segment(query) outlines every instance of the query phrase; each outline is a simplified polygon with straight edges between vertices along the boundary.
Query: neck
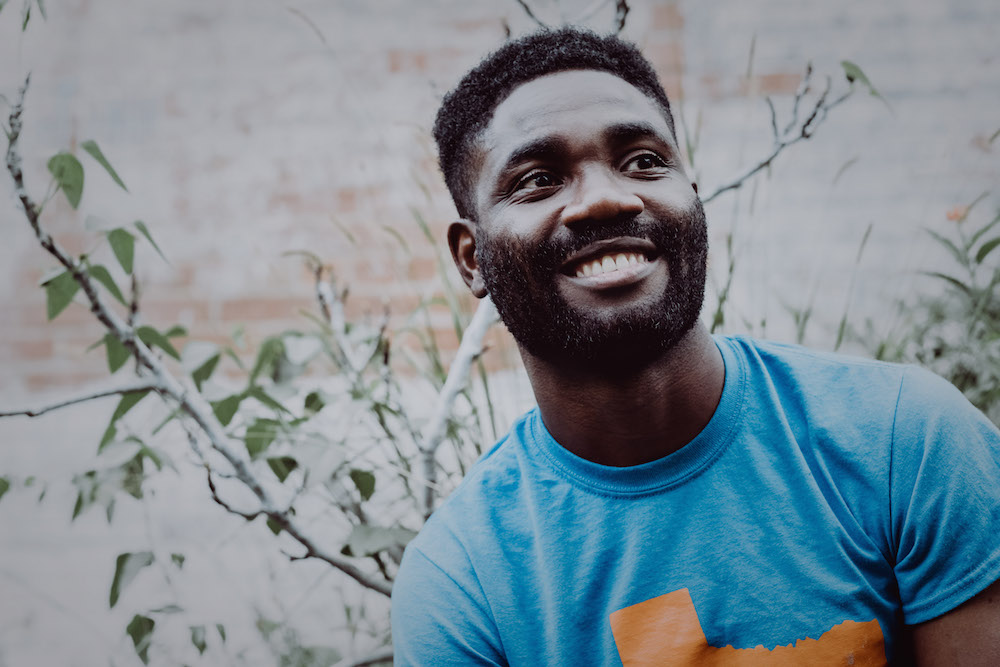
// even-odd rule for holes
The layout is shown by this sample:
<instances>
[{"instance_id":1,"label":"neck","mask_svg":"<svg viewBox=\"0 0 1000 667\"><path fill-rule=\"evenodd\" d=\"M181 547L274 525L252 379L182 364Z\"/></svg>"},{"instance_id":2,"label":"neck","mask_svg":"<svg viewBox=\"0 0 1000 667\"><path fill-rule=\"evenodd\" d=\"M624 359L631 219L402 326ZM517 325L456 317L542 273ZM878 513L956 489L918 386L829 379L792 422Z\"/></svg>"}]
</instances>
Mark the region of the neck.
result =
<instances>
[{"instance_id":1,"label":"neck","mask_svg":"<svg viewBox=\"0 0 1000 667\"><path fill-rule=\"evenodd\" d=\"M631 466L655 460L680 449L698 434L712 417L721 396L725 375L722 357L705 327L699 322L672 348L650 364L627 374L612 375L577 367L557 366L533 356L522 348L521 353L546 427L558 443L576 455L596 463L615 466Z\"/></svg>"}]
</instances>

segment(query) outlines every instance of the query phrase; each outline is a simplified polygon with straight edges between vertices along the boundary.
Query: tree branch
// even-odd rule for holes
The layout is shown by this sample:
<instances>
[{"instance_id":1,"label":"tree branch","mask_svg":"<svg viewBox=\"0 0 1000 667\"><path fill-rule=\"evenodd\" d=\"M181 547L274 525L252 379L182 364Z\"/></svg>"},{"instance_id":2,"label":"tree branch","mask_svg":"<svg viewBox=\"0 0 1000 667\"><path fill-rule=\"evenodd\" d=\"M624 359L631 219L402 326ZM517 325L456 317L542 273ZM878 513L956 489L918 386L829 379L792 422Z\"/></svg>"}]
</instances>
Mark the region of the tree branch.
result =
<instances>
[{"instance_id":1,"label":"tree branch","mask_svg":"<svg viewBox=\"0 0 1000 667\"><path fill-rule=\"evenodd\" d=\"M769 98L765 98L771 113L771 125L774 141L771 152L741 175L702 198L702 203L707 204L725 192L738 189L759 172L770 166L784 150L801 141L811 138L827 117L829 111L842 103L854 93L853 87L834 100L828 101L831 85L831 77L826 77L826 86L817 98L809 114L803 122L799 123L799 110L802 100L811 90L810 82L812 73L812 67L809 63L802 81L794 96L791 118L780 135L773 103Z\"/></svg>"},{"instance_id":2,"label":"tree branch","mask_svg":"<svg viewBox=\"0 0 1000 667\"><path fill-rule=\"evenodd\" d=\"M625 28L627 16L630 10L630 6L628 5L627 0L616 0L615 21L616 28L615 30L615 34L620 34Z\"/></svg>"},{"instance_id":3,"label":"tree branch","mask_svg":"<svg viewBox=\"0 0 1000 667\"><path fill-rule=\"evenodd\" d=\"M78 396L40 407L25 409L0 411L0 417L21 416L36 417L58 409L104 397L136 392L161 389L159 384L148 379L144 379L122 386L103 389L96 389L82 394Z\"/></svg>"},{"instance_id":4,"label":"tree branch","mask_svg":"<svg viewBox=\"0 0 1000 667\"><path fill-rule=\"evenodd\" d=\"M235 477L251 490L260 503L259 513L267 514L306 549L306 555L320 559L339 569L362 585L389 596L391 592L391 583L382 578L370 576L344 557L321 548L296 520L282 511L269 492L253 473L249 459L229 437L205 397L180 382L163 363L137 336L134 329L102 300L91 278L82 267L57 245L53 238L41 228L38 208L31 199L25 186L17 144L22 126L23 105L30 77L19 91L19 96L11 111L6 164L14 182L16 194L22 204L26 216L40 244L69 271L88 299L92 313L122 344L134 354L140 366L149 370L152 377L148 381L155 384L160 395L177 403L180 410L192 419L206 435L213 449L223 456L232 468Z\"/></svg>"},{"instance_id":5,"label":"tree branch","mask_svg":"<svg viewBox=\"0 0 1000 667\"><path fill-rule=\"evenodd\" d=\"M434 507L436 476L436 450L444 438L455 399L466 383L472 363L482 354L484 336L488 330L498 319L496 308L487 296L480 303L471 321L463 334L461 342L442 389L438 397L433 415L424 430L419 447L423 460L425 488L423 504L425 518L429 516Z\"/></svg>"},{"instance_id":6,"label":"tree branch","mask_svg":"<svg viewBox=\"0 0 1000 667\"><path fill-rule=\"evenodd\" d=\"M527 4L526 0L515 0L522 8L529 18L535 22L539 27L547 29L548 25L540 20L534 13L530 6Z\"/></svg>"}]
</instances>

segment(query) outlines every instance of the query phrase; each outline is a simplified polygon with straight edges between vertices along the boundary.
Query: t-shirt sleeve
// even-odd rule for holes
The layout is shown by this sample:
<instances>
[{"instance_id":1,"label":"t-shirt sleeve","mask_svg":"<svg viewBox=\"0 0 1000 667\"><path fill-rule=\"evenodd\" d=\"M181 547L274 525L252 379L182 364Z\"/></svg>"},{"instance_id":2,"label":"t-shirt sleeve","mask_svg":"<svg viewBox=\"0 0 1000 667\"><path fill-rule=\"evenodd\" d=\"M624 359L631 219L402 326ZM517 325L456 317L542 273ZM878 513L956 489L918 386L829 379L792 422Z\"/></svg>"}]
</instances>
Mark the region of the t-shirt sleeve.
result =
<instances>
[{"instance_id":1,"label":"t-shirt sleeve","mask_svg":"<svg viewBox=\"0 0 1000 667\"><path fill-rule=\"evenodd\" d=\"M912 366L903 375L894 424L890 476L890 522L896 552L894 568L906 624L925 622L952 610L1000 578L1000 431L950 383L927 371Z\"/></svg>"},{"instance_id":2,"label":"t-shirt sleeve","mask_svg":"<svg viewBox=\"0 0 1000 667\"><path fill-rule=\"evenodd\" d=\"M395 666L498 666L507 664L499 645L496 629L480 587L471 572L462 567L448 573L411 543L406 551L392 591L392 633Z\"/></svg>"}]
</instances>

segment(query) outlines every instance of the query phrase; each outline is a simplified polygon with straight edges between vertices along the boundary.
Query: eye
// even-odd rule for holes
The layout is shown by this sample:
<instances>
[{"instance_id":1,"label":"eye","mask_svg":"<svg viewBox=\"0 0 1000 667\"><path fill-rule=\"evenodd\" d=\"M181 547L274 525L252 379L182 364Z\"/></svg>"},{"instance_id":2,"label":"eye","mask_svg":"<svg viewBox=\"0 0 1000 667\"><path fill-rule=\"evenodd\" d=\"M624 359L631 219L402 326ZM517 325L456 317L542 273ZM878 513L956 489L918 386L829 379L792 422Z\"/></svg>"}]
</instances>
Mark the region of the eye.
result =
<instances>
[{"instance_id":1,"label":"eye","mask_svg":"<svg viewBox=\"0 0 1000 667\"><path fill-rule=\"evenodd\" d=\"M514 191L532 191L539 190L559 185L560 181L555 175L550 172L542 170L535 170L530 172L518 181L514 188Z\"/></svg>"},{"instance_id":2,"label":"eye","mask_svg":"<svg viewBox=\"0 0 1000 667\"><path fill-rule=\"evenodd\" d=\"M669 166L666 160L654 153L646 151L635 155L628 159L622 167L621 171L625 173L645 172L648 173L659 173Z\"/></svg>"}]
</instances>

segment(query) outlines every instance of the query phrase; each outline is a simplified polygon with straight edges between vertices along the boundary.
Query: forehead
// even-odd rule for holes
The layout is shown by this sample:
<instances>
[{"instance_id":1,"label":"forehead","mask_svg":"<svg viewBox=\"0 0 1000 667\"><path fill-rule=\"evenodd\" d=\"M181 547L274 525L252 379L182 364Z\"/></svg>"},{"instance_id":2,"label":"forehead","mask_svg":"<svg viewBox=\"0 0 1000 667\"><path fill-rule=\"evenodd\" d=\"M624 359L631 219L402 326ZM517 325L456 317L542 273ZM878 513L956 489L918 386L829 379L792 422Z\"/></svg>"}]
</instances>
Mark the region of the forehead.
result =
<instances>
[{"instance_id":1,"label":"forehead","mask_svg":"<svg viewBox=\"0 0 1000 667\"><path fill-rule=\"evenodd\" d=\"M592 70L569 70L545 75L520 85L495 109L491 120L481 136L480 146L488 153L503 151L511 141L530 140L541 135L563 132L570 129L584 131L605 124L635 121L644 121L653 125L669 137L670 132L662 111L656 103L633 85L610 73Z\"/></svg>"},{"instance_id":2,"label":"forehead","mask_svg":"<svg viewBox=\"0 0 1000 667\"><path fill-rule=\"evenodd\" d=\"M596 70L569 70L545 75L517 86L506 99L497 106L490 121L478 139L479 182L481 186L496 175L501 166L520 147L545 137L580 142L596 140L605 128L615 124L644 123L655 128L664 140L674 145L672 135L659 105L637 88L615 75Z\"/></svg>"}]
</instances>

